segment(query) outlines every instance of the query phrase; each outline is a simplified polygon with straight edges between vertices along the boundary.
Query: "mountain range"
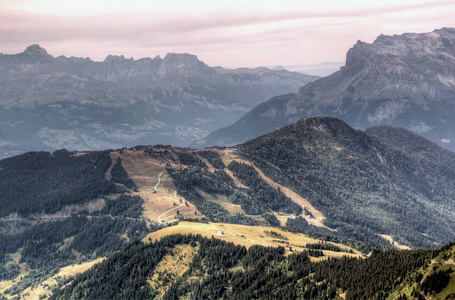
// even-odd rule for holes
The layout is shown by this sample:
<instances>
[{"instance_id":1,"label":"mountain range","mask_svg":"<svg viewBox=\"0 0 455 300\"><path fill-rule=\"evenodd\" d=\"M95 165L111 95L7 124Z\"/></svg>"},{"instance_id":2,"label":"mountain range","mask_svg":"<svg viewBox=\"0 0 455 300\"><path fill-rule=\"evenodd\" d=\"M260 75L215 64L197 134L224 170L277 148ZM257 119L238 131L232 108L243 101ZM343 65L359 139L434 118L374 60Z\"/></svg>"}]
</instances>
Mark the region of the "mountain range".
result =
<instances>
[{"instance_id":1,"label":"mountain range","mask_svg":"<svg viewBox=\"0 0 455 300\"><path fill-rule=\"evenodd\" d=\"M325 115L340 118L356 128L364 129L379 125L388 125L402 127L419 134L448 149L455 150L455 75L455 28L443 28L432 32L419 34L413 33L389 36L381 35L371 44L359 41L347 52L345 66L333 74L315 81L301 88L298 93L279 96L257 106L233 124L212 133L205 138L192 144L196 147L211 145L235 145L285 126L307 116Z\"/></svg>"},{"instance_id":2,"label":"mountain range","mask_svg":"<svg viewBox=\"0 0 455 300\"><path fill-rule=\"evenodd\" d=\"M87 58L63 57L53 57L38 45L31 45L24 52L12 55L0 54L0 158L34 150L79 149L96 150L141 144L169 144L184 146L216 129L231 124L251 108L275 95L296 91L303 85L318 78L311 76L285 71L273 71L266 68L247 69L243 68L231 70L219 67L211 68L191 54L168 54L164 57L134 59L109 55L103 62L96 62Z\"/></svg>"}]
</instances>

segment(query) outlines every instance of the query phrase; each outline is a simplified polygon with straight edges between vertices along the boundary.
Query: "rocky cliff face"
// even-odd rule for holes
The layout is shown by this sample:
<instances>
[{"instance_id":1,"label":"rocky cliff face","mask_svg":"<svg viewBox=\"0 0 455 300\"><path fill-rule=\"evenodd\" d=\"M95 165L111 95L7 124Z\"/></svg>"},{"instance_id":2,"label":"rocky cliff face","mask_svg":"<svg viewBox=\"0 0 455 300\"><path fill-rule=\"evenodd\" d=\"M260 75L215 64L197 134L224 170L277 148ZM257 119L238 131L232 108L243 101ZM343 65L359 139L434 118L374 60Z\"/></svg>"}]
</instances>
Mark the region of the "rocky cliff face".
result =
<instances>
[{"instance_id":1,"label":"rocky cliff face","mask_svg":"<svg viewBox=\"0 0 455 300\"><path fill-rule=\"evenodd\" d=\"M366 128L378 125L391 125L403 127L418 133L447 148L455 150L455 65L455 29L445 28L429 33L417 34L413 33L390 36L380 36L371 44L358 41L347 53L345 67L333 74L304 86L299 92L291 97L285 97L280 100L273 99L258 106L231 127L224 128L208 136L200 144L221 144L225 140L238 143L271 131L284 124L289 124L305 116L326 115L338 117L358 128ZM237 139L232 135L242 129L241 123L253 124L258 123L269 125L255 128L253 136Z\"/></svg>"},{"instance_id":2,"label":"rocky cliff face","mask_svg":"<svg viewBox=\"0 0 455 300\"><path fill-rule=\"evenodd\" d=\"M193 140L203 137L211 131L230 124L256 105L275 95L296 91L301 86L315 79L314 77L286 71L272 71L264 68L231 70L210 67L190 54L168 54L164 57L135 59L109 55L103 62L95 62L89 59L59 56L55 58L38 45L31 45L22 53L11 55L0 54L0 151L0 157L32 150L50 150L59 148L78 149L93 149L114 148L139 144L152 144L161 143L186 146Z\"/></svg>"}]
</instances>

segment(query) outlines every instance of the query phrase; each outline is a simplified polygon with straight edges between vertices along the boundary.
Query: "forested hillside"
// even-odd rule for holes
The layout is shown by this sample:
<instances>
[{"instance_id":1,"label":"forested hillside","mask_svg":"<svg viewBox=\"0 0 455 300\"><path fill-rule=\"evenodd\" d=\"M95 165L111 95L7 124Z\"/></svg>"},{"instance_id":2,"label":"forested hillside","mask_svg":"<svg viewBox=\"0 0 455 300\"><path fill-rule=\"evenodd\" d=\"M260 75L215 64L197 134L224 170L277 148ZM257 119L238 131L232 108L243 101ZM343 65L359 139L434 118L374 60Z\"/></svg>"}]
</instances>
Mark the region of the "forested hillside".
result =
<instances>
[{"instance_id":1,"label":"forested hillside","mask_svg":"<svg viewBox=\"0 0 455 300\"><path fill-rule=\"evenodd\" d=\"M71 274L76 273L81 266L118 251L131 241L137 240L159 227L151 224L142 218L143 200L137 196L131 196L129 192L137 189L124 169L119 159L113 164L108 151L79 154L61 150L53 153L42 152L30 153L0 161L0 189L1 193L0 220L0 294L13 298L25 296L39 289L49 277L55 278L45 285L64 282L72 277L58 275L64 268L69 269ZM107 181L105 174L112 164L111 179ZM49 294L50 290L43 290L34 296Z\"/></svg>"},{"instance_id":2,"label":"forested hillside","mask_svg":"<svg viewBox=\"0 0 455 300\"><path fill-rule=\"evenodd\" d=\"M299 194L306 198L327 217L326 225L337 230L339 234L349 236L373 244L377 234L390 234L400 243L421 247L434 247L435 243L447 243L455 238L453 213L455 206L455 169L448 167L455 157L455 155L432 144L439 151L434 151L430 159L424 155L413 154L385 144L361 131L352 128L342 121L332 118L315 117L303 119L297 123L239 146L240 155L253 162L270 177L282 184L290 187ZM430 141L425 140L423 147Z\"/></svg>"},{"instance_id":3,"label":"forested hillside","mask_svg":"<svg viewBox=\"0 0 455 300\"><path fill-rule=\"evenodd\" d=\"M109 152L92 152L80 156L76 156L65 150L60 150L53 153L45 152L32 152L6 159L0 161L0 207L0 217L4 217L14 213L24 216L35 213L54 213L61 210L64 205L79 204L86 202L94 198L114 192L116 188L114 184L106 180L105 174L111 163Z\"/></svg>"},{"instance_id":4,"label":"forested hillside","mask_svg":"<svg viewBox=\"0 0 455 300\"><path fill-rule=\"evenodd\" d=\"M440 147L419 135L416 134L404 128L388 126L378 126L366 129L364 133L377 137L381 142L390 146L395 147L409 155L425 161L426 164L435 164L435 168L445 168L453 170L455 169L455 156L453 152Z\"/></svg>"},{"instance_id":5,"label":"forested hillside","mask_svg":"<svg viewBox=\"0 0 455 300\"><path fill-rule=\"evenodd\" d=\"M183 168L176 168L168 167L168 171L179 193L196 206L210 221L219 222L238 223L251 225L260 224L249 216L265 215L271 212L281 212L293 215L298 215L302 212L302 208L287 197L279 190L274 189L261 179L257 172L250 166L234 161L226 167L218 153L213 151L204 151L192 152L181 149L178 155L180 163L188 166ZM218 196L225 197L227 202L240 206L244 213L233 214L220 204L210 200ZM216 169L210 172L207 165L200 160L198 156L205 157ZM242 187L234 183L233 179L225 172L232 171L234 178L239 179L246 187Z\"/></svg>"},{"instance_id":6,"label":"forested hillside","mask_svg":"<svg viewBox=\"0 0 455 300\"><path fill-rule=\"evenodd\" d=\"M411 293L402 291L402 287L407 284L416 284L422 291L412 292L422 297L436 293L447 287L448 281L439 284L437 275L430 275L417 283L415 276L435 259L447 258L453 257L453 244L438 250L375 251L367 258L361 259L351 258L331 259L320 262L314 262L312 257L318 253L307 251L284 256L284 249L258 246L253 246L248 249L216 239L208 239L197 236L172 235L150 244L134 243L76 279L69 285L52 296L51 299L153 299L158 297L162 299L344 299L417 299ZM161 272L160 264L183 244L196 250L191 259L184 265L184 269L180 276L171 276L171 269ZM153 289L154 283L152 279L167 278L164 290ZM451 265L446 270L450 280L455 266ZM155 276L158 271L160 276Z\"/></svg>"}]
</instances>

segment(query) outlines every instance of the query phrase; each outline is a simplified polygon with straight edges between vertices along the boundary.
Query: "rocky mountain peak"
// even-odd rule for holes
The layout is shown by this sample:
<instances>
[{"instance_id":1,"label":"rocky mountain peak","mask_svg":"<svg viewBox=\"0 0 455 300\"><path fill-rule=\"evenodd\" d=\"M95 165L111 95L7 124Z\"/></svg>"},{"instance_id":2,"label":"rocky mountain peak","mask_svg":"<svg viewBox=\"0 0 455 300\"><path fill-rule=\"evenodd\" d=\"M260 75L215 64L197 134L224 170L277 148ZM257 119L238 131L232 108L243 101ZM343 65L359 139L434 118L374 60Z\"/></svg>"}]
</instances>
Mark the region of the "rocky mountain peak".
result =
<instances>
[{"instance_id":1,"label":"rocky mountain peak","mask_svg":"<svg viewBox=\"0 0 455 300\"><path fill-rule=\"evenodd\" d=\"M163 62L167 64L178 65L191 65L203 63L196 57L198 56L186 53L169 53L164 57Z\"/></svg>"},{"instance_id":2,"label":"rocky mountain peak","mask_svg":"<svg viewBox=\"0 0 455 300\"><path fill-rule=\"evenodd\" d=\"M392 63L401 62L401 60L410 58L415 62L419 62L418 58L431 58L437 60L446 60L449 56L453 63L455 60L454 54L455 36L455 28L444 28L428 33L405 33L401 35L379 35L372 44L359 41L347 52L346 61L346 67L362 65L370 65L385 62Z\"/></svg>"},{"instance_id":3,"label":"rocky mountain peak","mask_svg":"<svg viewBox=\"0 0 455 300\"><path fill-rule=\"evenodd\" d=\"M47 56L48 54L46 50L38 45L39 44L34 44L29 46L28 46L23 53L23 54L36 57L41 56Z\"/></svg>"},{"instance_id":4,"label":"rocky mountain peak","mask_svg":"<svg viewBox=\"0 0 455 300\"><path fill-rule=\"evenodd\" d=\"M169 53L161 60L160 67L158 73L164 76L171 74L177 74L185 76L197 77L198 78L203 77L216 72L203 62L198 59L197 56L185 53Z\"/></svg>"},{"instance_id":5,"label":"rocky mountain peak","mask_svg":"<svg viewBox=\"0 0 455 300\"><path fill-rule=\"evenodd\" d=\"M118 55L108 55L103 62L112 63L121 63L127 61L134 61L134 59L133 58L127 59L123 56L125 55L116 56Z\"/></svg>"}]
</instances>

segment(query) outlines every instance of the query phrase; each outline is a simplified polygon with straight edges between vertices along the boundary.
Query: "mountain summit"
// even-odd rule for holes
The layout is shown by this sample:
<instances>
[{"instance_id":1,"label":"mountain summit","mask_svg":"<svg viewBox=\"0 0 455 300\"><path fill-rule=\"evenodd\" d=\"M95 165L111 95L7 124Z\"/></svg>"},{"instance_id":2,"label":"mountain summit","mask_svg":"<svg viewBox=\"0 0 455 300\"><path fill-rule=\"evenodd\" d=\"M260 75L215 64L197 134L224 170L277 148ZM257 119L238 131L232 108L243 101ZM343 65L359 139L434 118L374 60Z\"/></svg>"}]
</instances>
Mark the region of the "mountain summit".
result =
<instances>
[{"instance_id":1,"label":"mountain summit","mask_svg":"<svg viewBox=\"0 0 455 300\"><path fill-rule=\"evenodd\" d=\"M43 48L36 44L35 44L28 46L23 53L24 54L31 56L44 56L48 55L47 51Z\"/></svg>"},{"instance_id":2,"label":"mountain summit","mask_svg":"<svg viewBox=\"0 0 455 300\"><path fill-rule=\"evenodd\" d=\"M255 164L265 175L283 185L288 187L306 199L326 217L324 224L340 233L365 237L373 241L379 232L398 237L406 245L431 247L431 243L439 241L430 240L438 235L440 239L451 236L445 242L453 240L454 234L453 217L452 213L455 190L454 176L455 154L440 147L421 137L416 136L409 131L393 127L379 128L365 132L351 127L341 120L329 117L307 117L283 128L237 146L242 158Z\"/></svg>"},{"instance_id":3,"label":"mountain summit","mask_svg":"<svg viewBox=\"0 0 455 300\"><path fill-rule=\"evenodd\" d=\"M420 134L446 148L455 149L455 81L455 28L444 28L433 32L420 34L412 33L389 36L381 35L371 44L358 41L346 54L346 65L337 72L302 87L298 93L274 98L265 103L259 105L234 124L213 133L203 140L197 145L211 145L236 144L269 132L307 116L324 115L332 116L342 119L355 127L364 128L380 125L390 125L403 127Z\"/></svg>"}]
</instances>

